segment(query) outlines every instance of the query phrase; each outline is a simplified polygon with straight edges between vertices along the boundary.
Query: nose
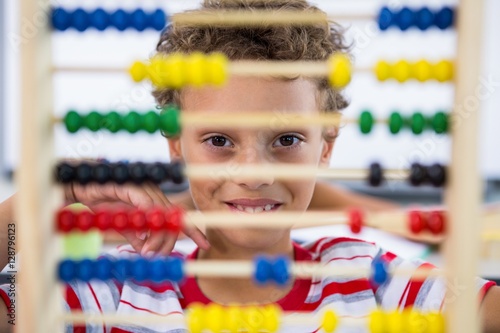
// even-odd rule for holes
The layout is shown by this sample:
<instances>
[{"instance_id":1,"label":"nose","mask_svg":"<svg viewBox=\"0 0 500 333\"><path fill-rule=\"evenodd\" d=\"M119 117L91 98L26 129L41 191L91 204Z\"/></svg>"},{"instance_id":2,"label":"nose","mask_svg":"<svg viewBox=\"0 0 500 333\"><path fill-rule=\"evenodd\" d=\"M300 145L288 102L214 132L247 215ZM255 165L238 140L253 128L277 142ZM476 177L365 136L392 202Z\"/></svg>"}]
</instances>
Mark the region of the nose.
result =
<instances>
[{"instance_id":1,"label":"nose","mask_svg":"<svg viewBox=\"0 0 500 333\"><path fill-rule=\"evenodd\" d=\"M242 169L236 167L232 174L233 174L232 181L238 185L246 188L250 190L257 190L263 187L269 186L274 183L274 179L273 175L267 174L262 174L257 177L253 177L243 174ZM235 159L233 160L235 164L241 165L246 167L252 165L264 166L269 162L265 152L262 150L255 149L254 147L250 147L241 151Z\"/></svg>"}]
</instances>

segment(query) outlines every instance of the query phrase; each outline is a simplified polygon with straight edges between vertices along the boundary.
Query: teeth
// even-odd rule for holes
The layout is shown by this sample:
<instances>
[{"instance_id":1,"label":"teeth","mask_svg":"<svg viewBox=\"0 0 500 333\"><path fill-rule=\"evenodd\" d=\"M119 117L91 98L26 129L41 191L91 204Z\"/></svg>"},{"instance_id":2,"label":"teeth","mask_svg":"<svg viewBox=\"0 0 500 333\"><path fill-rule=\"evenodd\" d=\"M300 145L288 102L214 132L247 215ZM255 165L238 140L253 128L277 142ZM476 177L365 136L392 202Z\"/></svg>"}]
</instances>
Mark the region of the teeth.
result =
<instances>
[{"instance_id":1,"label":"teeth","mask_svg":"<svg viewBox=\"0 0 500 333\"><path fill-rule=\"evenodd\" d=\"M241 205L237 205L236 208L241 211L243 211L244 210L242 206Z\"/></svg>"},{"instance_id":2,"label":"teeth","mask_svg":"<svg viewBox=\"0 0 500 333\"><path fill-rule=\"evenodd\" d=\"M254 207L245 207L241 205L235 205L236 209L243 212L243 211L247 213L260 213L264 211L270 211L276 205L267 204L269 205Z\"/></svg>"},{"instance_id":3,"label":"teeth","mask_svg":"<svg viewBox=\"0 0 500 333\"><path fill-rule=\"evenodd\" d=\"M265 209L262 207L255 207L254 209L254 213L260 213Z\"/></svg>"},{"instance_id":4,"label":"teeth","mask_svg":"<svg viewBox=\"0 0 500 333\"><path fill-rule=\"evenodd\" d=\"M268 211L272 209L274 206L275 205L271 205L269 204L265 206L264 209L264 210Z\"/></svg>"},{"instance_id":5,"label":"teeth","mask_svg":"<svg viewBox=\"0 0 500 333\"><path fill-rule=\"evenodd\" d=\"M254 209L250 207L245 207L245 212L250 213L254 213Z\"/></svg>"}]
</instances>

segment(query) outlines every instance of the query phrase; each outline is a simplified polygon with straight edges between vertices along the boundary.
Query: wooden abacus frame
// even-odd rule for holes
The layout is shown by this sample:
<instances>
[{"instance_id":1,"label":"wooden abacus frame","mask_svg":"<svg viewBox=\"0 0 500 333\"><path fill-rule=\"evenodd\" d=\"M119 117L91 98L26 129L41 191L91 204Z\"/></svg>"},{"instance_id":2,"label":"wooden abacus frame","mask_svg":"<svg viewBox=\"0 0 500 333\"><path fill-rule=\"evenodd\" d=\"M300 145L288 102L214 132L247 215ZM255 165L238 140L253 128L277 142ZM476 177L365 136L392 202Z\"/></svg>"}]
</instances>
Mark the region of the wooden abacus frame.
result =
<instances>
[{"instance_id":1,"label":"wooden abacus frame","mask_svg":"<svg viewBox=\"0 0 500 333\"><path fill-rule=\"evenodd\" d=\"M53 181L53 159L52 94L51 30L47 21L38 30L36 34L21 44L22 116L22 143L21 161L17 176L18 195L16 217L19 222L19 242L23 260L20 276L20 284L16 333L44 333L62 331L62 324L57 322L63 308L58 304L60 287L55 279L57 245L53 236L53 214L62 195ZM476 223L480 218L480 183L477 161L477 131L479 105L470 110L467 120L461 123L460 127L452 130L452 158L447 197L450 224L446 250L448 276L466 288L454 296L454 301L447 305L447 332L478 333L477 296L474 279L478 262L480 236ZM456 86L455 105L459 105L469 96L473 96L478 82L479 71L483 1L471 0L460 0L457 29L458 44L455 82ZM21 0L21 17L29 20L50 12L49 1Z\"/></svg>"}]
</instances>

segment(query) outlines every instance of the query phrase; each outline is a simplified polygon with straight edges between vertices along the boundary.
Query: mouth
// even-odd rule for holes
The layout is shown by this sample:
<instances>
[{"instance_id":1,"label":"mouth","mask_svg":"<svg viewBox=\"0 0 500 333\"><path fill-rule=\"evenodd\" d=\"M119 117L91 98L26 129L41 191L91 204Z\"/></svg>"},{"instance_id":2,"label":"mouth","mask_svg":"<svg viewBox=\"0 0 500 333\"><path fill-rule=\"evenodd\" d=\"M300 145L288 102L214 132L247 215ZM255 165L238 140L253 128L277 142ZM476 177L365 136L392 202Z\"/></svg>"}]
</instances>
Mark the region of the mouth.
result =
<instances>
[{"instance_id":1,"label":"mouth","mask_svg":"<svg viewBox=\"0 0 500 333\"><path fill-rule=\"evenodd\" d=\"M274 200L260 199L256 200L242 199L240 200L236 200L225 203L231 211L247 213L253 214L257 213L261 213L272 212L278 210L283 204L279 202Z\"/></svg>"}]
</instances>

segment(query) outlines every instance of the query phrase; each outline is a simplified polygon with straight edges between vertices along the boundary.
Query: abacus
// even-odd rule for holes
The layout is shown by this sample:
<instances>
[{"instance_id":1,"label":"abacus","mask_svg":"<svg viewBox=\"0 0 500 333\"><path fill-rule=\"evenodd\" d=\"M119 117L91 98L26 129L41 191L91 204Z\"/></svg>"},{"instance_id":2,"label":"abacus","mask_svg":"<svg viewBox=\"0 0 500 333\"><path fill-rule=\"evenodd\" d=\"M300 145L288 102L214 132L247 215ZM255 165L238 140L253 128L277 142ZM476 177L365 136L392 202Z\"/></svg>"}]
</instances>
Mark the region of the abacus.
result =
<instances>
[{"instance_id":1,"label":"abacus","mask_svg":"<svg viewBox=\"0 0 500 333\"><path fill-rule=\"evenodd\" d=\"M296 15L293 12L270 16L260 12L250 15L234 12L225 15L197 16L182 13L169 18L163 10L148 13L140 9L130 12L118 10L112 13L98 9L90 13L80 8L73 11L58 8L50 11L47 2L22 0L22 18L50 12L51 20L38 31L37 35L22 45L22 90L30 98L22 98L22 157L19 171L17 218L20 221L19 235L24 264L20 276L18 332L62 332L62 321L108 323L138 322L177 323L180 319L174 317L120 317L109 315L62 314L59 310L59 285L54 276L57 271L59 280L122 279L177 281L186 274L208 275L252 276L257 283L286 283L291 276L337 274L315 264L305 268L283 258L257 258L253 263L244 262L207 264L202 262L184 263L174 258L111 261L86 259L78 262L67 260L58 262L56 242L54 242L54 220L59 233L76 229L122 230L128 228L178 231L183 223L227 225L232 216L185 213L175 208L167 211L98 212L95 215L61 210L54 219L54 208L60 203L60 191L52 181L55 164L52 158L53 136L51 126L62 121L70 133L86 128L90 130L163 132L170 135L177 133L183 125L208 121L207 119L191 119L171 109L160 115L154 112L142 114L132 112L124 116L111 112L91 112L85 115L71 110L63 120L51 116L51 76L54 71L125 71L125 68L55 68L50 64L50 30L163 29L168 19L177 24L258 25L263 20L274 24L306 24L326 19L321 15ZM379 186L384 179L408 179L414 185L448 186L448 211L384 213L365 216L358 209L345 214L308 214L317 224L349 223L354 233L364 225L440 237L446 231L448 265L446 274L467 287L448 308L446 321L439 313L418 313L417 311L386 313L375 310L368 320L338 318L332 311L326 311L321 316L301 315L299 318L280 317L283 315L277 307L221 307L215 304L206 307L192 307L187 314L187 325L193 332L202 332L205 328L213 332L228 331L233 332L243 329L239 325L243 318L254 318L257 311L262 319L258 323L243 319L249 326L243 328L248 331L276 332L282 323L317 322L325 332L335 332L338 322L343 320L347 325L369 325L371 332L399 332L411 321L409 318L418 317L426 320L435 332L479 332L472 267L476 267L480 232L476 226L478 221L497 221L499 213L480 215L480 186L475 154L478 105L457 132L450 128L454 142L450 169L440 165L424 166L415 163L410 170L384 170L380 164L371 165L369 170L298 170L286 165L278 165L281 177L318 176L367 180L373 186ZM472 94L478 77L479 47L482 1L461 0L456 27L460 37L455 67L448 59L433 64L425 60L412 63L403 60L392 64L381 60L373 69L351 68L346 57L336 56L324 63L231 63L220 54L155 58L148 63L136 62L128 69L134 81L148 79L158 87L180 87L186 85L223 84L229 74L327 76L334 87L344 87L350 80L351 72L373 72L381 82L392 79L402 83L410 80L443 82L455 80L457 104ZM119 164L59 164L57 173L59 182L79 181L81 184L131 181L139 183L147 179L157 182L169 180L180 183L184 177L206 177L211 172L209 167L136 163L128 166ZM416 10L405 7L397 11L382 7L377 18L381 31L397 26L402 31L415 27L421 30L436 28L447 29L454 25L454 10L448 7L433 11L426 7ZM389 124L389 130L396 135L405 125L418 135L428 126L438 134L449 131L448 116L442 111L430 120L417 113L407 120L396 112L388 120L375 121L369 111L362 112L359 120L347 120L352 123L359 123L361 133L370 133L375 122ZM213 119L228 126L259 126L269 122L265 117L235 119L225 114ZM382 262L374 262L372 272L358 272L355 268L341 273L371 275L374 282L381 283L391 274ZM262 218L261 225L282 226L301 221L307 215L273 217L271 221ZM308 119L310 123L339 124L338 115ZM248 168L248 176L273 170ZM345 19L370 19L370 17L344 17ZM241 219L241 226L251 221Z\"/></svg>"}]
</instances>

